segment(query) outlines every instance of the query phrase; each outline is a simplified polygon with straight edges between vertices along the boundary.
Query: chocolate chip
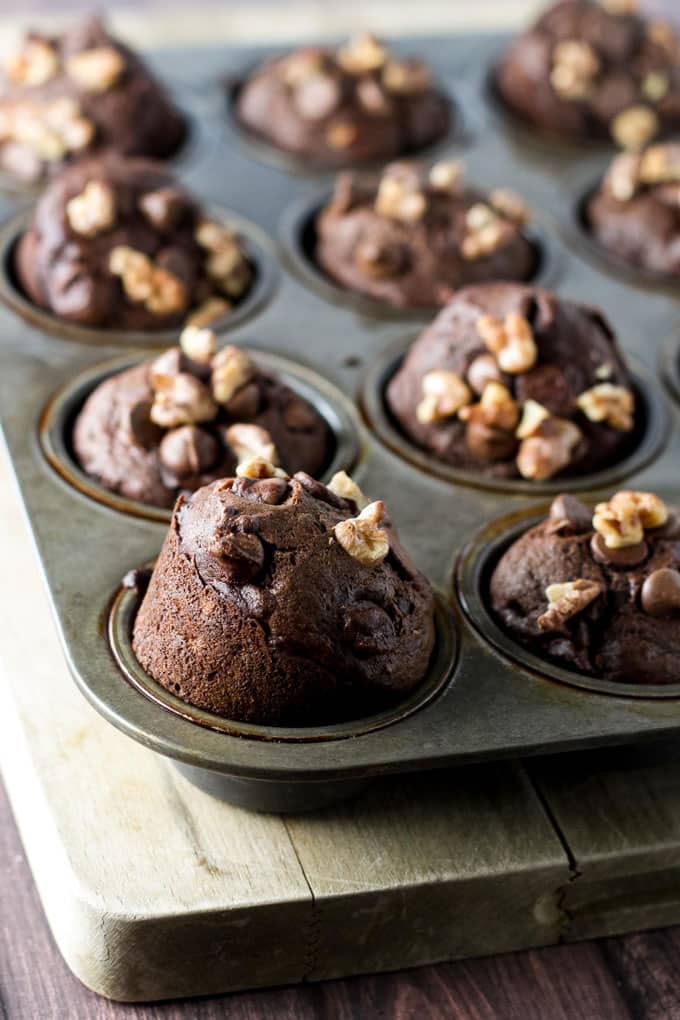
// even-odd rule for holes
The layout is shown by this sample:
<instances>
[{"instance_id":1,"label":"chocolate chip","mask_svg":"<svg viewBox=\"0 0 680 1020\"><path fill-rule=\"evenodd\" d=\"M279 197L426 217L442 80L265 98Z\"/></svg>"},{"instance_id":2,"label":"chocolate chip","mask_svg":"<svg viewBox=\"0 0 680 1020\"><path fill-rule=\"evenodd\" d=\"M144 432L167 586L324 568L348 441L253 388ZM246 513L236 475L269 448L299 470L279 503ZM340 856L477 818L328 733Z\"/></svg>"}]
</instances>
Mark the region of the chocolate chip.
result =
<instances>
[{"instance_id":1,"label":"chocolate chip","mask_svg":"<svg viewBox=\"0 0 680 1020\"><path fill-rule=\"evenodd\" d=\"M257 414L259 410L261 401L259 386L254 381L241 387L224 406L224 410L228 417L237 421L248 421L254 418Z\"/></svg>"},{"instance_id":2,"label":"chocolate chip","mask_svg":"<svg viewBox=\"0 0 680 1020\"><path fill-rule=\"evenodd\" d=\"M228 532L224 533L217 531L213 537L210 546L210 553L220 561L222 570L230 582L241 582L253 580L263 567L265 558L264 546L255 534L236 532Z\"/></svg>"},{"instance_id":3,"label":"chocolate chip","mask_svg":"<svg viewBox=\"0 0 680 1020\"><path fill-rule=\"evenodd\" d=\"M162 232L172 232L179 224L188 209L186 200L179 190L171 187L167 187L152 192L148 192L139 199L139 207L150 224Z\"/></svg>"},{"instance_id":4,"label":"chocolate chip","mask_svg":"<svg viewBox=\"0 0 680 1020\"><path fill-rule=\"evenodd\" d=\"M641 596L642 607L647 614L656 617L665 616L680 610L680 572L674 569L662 568L651 573L646 579L642 587Z\"/></svg>"},{"instance_id":5,"label":"chocolate chip","mask_svg":"<svg viewBox=\"0 0 680 1020\"><path fill-rule=\"evenodd\" d=\"M481 395L487 383L494 381L500 381L502 377L495 358L493 354L489 353L480 355L473 360L469 366L466 375L466 380L468 384L477 395Z\"/></svg>"},{"instance_id":6,"label":"chocolate chip","mask_svg":"<svg viewBox=\"0 0 680 1020\"><path fill-rule=\"evenodd\" d=\"M611 548L607 547L602 536L596 531L591 540L591 553L596 561L614 568L620 567L625 568L633 567L644 561L648 554L648 548L646 542L642 541L633 545Z\"/></svg>"},{"instance_id":7,"label":"chocolate chip","mask_svg":"<svg viewBox=\"0 0 680 1020\"><path fill-rule=\"evenodd\" d=\"M466 430L466 441L469 449L473 456L482 461L493 461L504 460L512 457L516 450L518 442L513 432L501 430L487 425L482 422L471 420L468 424Z\"/></svg>"},{"instance_id":8,"label":"chocolate chip","mask_svg":"<svg viewBox=\"0 0 680 1020\"><path fill-rule=\"evenodd\" d=\"M160 444L165 434L163 429L150 420L152 401L139 401L129 409L129 427L136 443L145 449L154 449Z\"/></svg>"},{"instance_id":9,"label":"chocolate chip","mask_svg":"<svg viewBox=\"0 0 680 1020\"><path fill-rule=\"evenodd\" d=\"M271 505L278 505L286 498L288 490L288 483L286 479L280 478L252 479L248 478L238 478L233 481L231 489L235 494L248 499L253 499Z\"/></svg>"},{"instance_id":10,"label":"chocolate chip","mask_svg":"<svg viewBox=\"0 0 680 1020\"><path fill-rule=\"evenodd\" d=\"M390 618L384 610L378 606L370 605L357 607L346 611L343 626L343 632L344 640L360 655L374 655L388 653L395 645L395 633L393 624Z\"/></svg>"},{"instance_id":11,"label":"chocolate chip","mask_svg":"<svg viewBox=\"0 0 680 1020\"><path fill-rule=\"evenodd\" d=\"M327 117L339 106L341 99L341 88L337 79L329 75L323 74L316 74L302 80L296 87L294 93L294 105L301 116L307 120L321 120Z\"/></svg>"},{"instance_id":12,"label":"chocolate chip","mask_svg":"<svg viewBox=\"0 0 680 1020\"><path fill-rule=\"evenodd\" d=\"M159 454L162 465L174 476L179 479L194 476L208 470L215 465L220 455L220 446L215 437L205 430L193 425L185 425L167 432L160 443Z\"/></svg>"},{"instance_id":13,"label":"chocolate chip","mask_svg":"<svg viewBox=\"0 0 680 1020\"><path fill-rule=\"evenodd\" d=\"M552 501L549 518L550 524L548 529L550 533L565 533L575 534L589 531L592 527L592 513L586 505L574 496L569 494L561 494Z\"/></svg>"},{"instance_id":14,"label":"chocolate chip","mask_svg":"<svg viewBox=\"0 0 680 1020\"><path fill-rule=\"evenodd\" d=\"M409 253L405 246L394 242L373 238L369 236L359 243L354 254L355 265L370 276L379 279L397 276L405 272L409 264Z\"/></svg>"},{"instance_id":15,"label":"chocolate chip","mask_svg":"<svg viewBox=\"0 0 680 1020\"><path fill-rule=\"evenodd\" d=\"M293 477L310 495L336 508L345 510L354 508L354 503L350 501L338 496L322 483L316 480L305 472L299 471Z\"/></svg>"}]
</instances>

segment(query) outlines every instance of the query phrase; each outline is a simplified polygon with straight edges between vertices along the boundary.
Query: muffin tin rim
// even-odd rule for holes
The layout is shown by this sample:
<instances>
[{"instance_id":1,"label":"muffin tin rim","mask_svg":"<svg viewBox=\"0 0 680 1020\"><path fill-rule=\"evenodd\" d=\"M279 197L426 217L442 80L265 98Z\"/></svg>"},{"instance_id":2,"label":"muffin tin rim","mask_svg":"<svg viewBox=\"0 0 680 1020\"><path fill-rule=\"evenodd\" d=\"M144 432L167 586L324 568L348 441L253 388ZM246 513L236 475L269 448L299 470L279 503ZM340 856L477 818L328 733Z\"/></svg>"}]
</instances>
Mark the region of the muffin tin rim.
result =
<instances>
[{"instance_id":1,"label":"muffin tin rim","mask_svg":"<svg viewBox=\"0 0 680 1020\"><path fill-rule=\"evenodd\" d=\"M23 294L14 279L11 263L16 245L32 219L35 203L9 215L0 226L0 300L11 313L27 325L54 340L87 344L91 346L166 347L176 343L183 325L156 331L130 331L83 326L61 319L52 312L39 307ZM242 326L257 315L270 303L279 283L280 272L275 254L274 244L265 231L256 224L225 206L210 202L205 207L208 213L234 230L243 241L248 258L255 270L255 278L251 288L229 313L215 320L211 326L220 336Z\"/></svg>"},{"instance_id":2,"label":"muffin tin rim","mask_svg":"<svg viewBox=\"0 0 680 1020\"><path fill-rule=\"evenodd\" d=\"M529 651L497 622L487 604L484 589L489 573L512 544L530 529L544 520L549 512L550 502L523 508L485 522L462 547L456 561L452 580L455 597L475 633L477 640L491 648L507 663L520 667L536 679L554 682L591 693L644 702L673 701L680 699L680 681L673 684L638 684L601 679L560 666ZM595 500L587 500L588 505L592 505Z\"/></svg>"}]
</instances>

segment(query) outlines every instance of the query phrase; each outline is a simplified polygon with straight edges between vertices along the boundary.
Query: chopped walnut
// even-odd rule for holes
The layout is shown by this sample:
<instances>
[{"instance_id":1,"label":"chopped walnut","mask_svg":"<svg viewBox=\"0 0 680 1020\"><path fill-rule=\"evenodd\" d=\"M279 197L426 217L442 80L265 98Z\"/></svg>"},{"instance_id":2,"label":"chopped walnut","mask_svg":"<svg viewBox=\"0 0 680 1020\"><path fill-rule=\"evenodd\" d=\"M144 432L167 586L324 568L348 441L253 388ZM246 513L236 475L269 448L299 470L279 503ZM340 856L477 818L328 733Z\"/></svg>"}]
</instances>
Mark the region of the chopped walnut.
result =
<instances>
[{"instance_id":1,"label":"chopped walnut","mask_svg":"<svg viewBox=\"0 0 680 1020\"><path fill-rule=\"evenodd\" d=\"M173 375L155 375L153 380L155 392L149 418L156 424L166 429L188 424L196 424L214 419L217 413L217 408L205 386L194 376L188 373L181 372Z\"/></svg>"},{"instance_id":2,"label":"chopped walnut","mask_svg":"<svg viewBox=\"0 0 680 1020\"><path fill-rule=\"evenodd\" d=\"M654 136L658 133L660 125L656 113L647 106L637 105L629 108L616 115L610 125L610 132L615 142L624 149L636 152L642 150Z\"/></svg>"},{"instance_id":3,"label":"chopped walnut","mask_svg":"<svg viewBox=\"0 0 680 1020\"><path fill-rule=\"evenodd\" d=\"M206 270L209 276L230 296L235 298L241 295L250 282L252 274L237 237L227 225L211 220L202 220L195 229L195 238L198 244L207 251Z\"/></svg>"},{"instance_id":4,"label":"chopped walnut","mask_svg":"<svg viewBox=\"0 0 680 1020\"><path fill-rule=\"evenodd\" d=\"M192 324L187 324L179 336L179 343L182 350L191 361L201 364L209 364L217 352L217 337L213 330L206 328L201 328Z\"/></svg>"},{"instance_id":5,"label":"chopped walnut","mask_svg":"<svg viewBox=\"0 0 680 1020\"><path fill-rule=\"evenodd\" d=\"M497 212L486 203L479 202L468 208L465 219L465 225L466 231L460 243L460 251L463 258L468 261L476 261L492 254L506 242L512 231L510 223L502 217L498 216Z\"/></svg>"},{"instance_id":6,"label":"chopped walnut","mask_svg":"<svg viewBox=\"0 0 680 1020\"><path fill-rule=\"evenodd\" d=\"M578 39L563 39L554 46L552 57L553 64L550 76L550 83L561 98L569 100L582 99L589 95L600 69L600 61L598 55L589 43Z\"/></svg>"},{"instance_id":7,"label":"chopped walnut","mask_svg":"<svg viewBox=\"0 0 680 1020\"><path fill-rule=\"evenodd\" d=\"M432 84L432 75L426 64L419 60L408 59L403 61L389 60L382 71L382 81L388 91L400 95L415 95L426 91Z\"/></svg>"},{"instance_id":8,"label":"chopped walnut","mask_svg":"<svg viewBox=\"0 0 680 1020\"><path fill-rule=\"evenodd\" d=\"M510 374L521 374L527 372L535 365L538 355L538 351L529 321L518 312L509 312L503 321L490 315L481 315L474 326L478 334L484 341L487 347L495 356L501 370Z\"/></svg>"},{"instance_id":9,"label":"chopped walnut","mask_svg":"<svg viewBox=\"0 0 680 1020\"><path fill-rule=\"evenodd\" d=\"M539 424L532 434L521 441L516 460L517 467L522 477L536 481L542 481L553 477L569 465L575 450L582 438L582 432L575 424L565 419L550 417Z\"/></svg>"},{"instance_id":10,"label":"chopped walnut","mask_svg":"<svg viewBox=\"0 0 680 1020\"><path fill-rule=\"evenodd\" d=\"M381 216L408 223L416 222L425 215L427 205L425 197L419 189L417 179L390 173L389 168L381 177L375 202L375 211Z\"/></svg>"},{"instance_id":11,"label":"chopped walnut","mask_svg":"<svg viewBox=\"0 0 680 1020\"><path fill-rule=\"evenodd\" d=\"M248 457L236 466L236 476L256 479L279 478L289 479L289 475L282 469L276 466L264 457L258 456L253 457Z\"/></svg>"},{"instance_id":12,"label":"chopped walnut","mask_svg":"<svg viewBox=\"0 0 680 1020\"><path fill-rule=\"evenodd\" d=\"M659 21L649 21L647 24L647 29L646 33L649 40L664 51L669 56L674 59L678 59L680 55L680 41L677 36L673 27L670 23Z\"/></svg>"},{"instance_id":13,"label":"chopped walnut","mask_svg":"<svg viewBox=\"0 0 680 1020\"><path fill-rule=\"evenodd\" d=\"M472 402L472 393L463 379L455 372L444 370L433 370L424 376L421 384L423 397L416 409L416 417L421 424L427 425L450 418L456 415L461 408Z\"/></svg>"},{"instance_id":14,"label":"chopped walnut","mask_svg":"<svg viewBox=\"0 0 680 1020\"><path fill-rule=\"evenodd\" d=\"M329 147L336 150L348 149L356 140L358 136L357 126L348 120L336 120L327 127L324 136L325 140Z\"/></svg>"},{"instance_id":15,"label":"chopped walnut","mask_svg":"<svg viewBox=\"0 0 680 1020\"><path fill-rule=\"evenodd\" d=\"M233 306L227 301L218 297L211 297L196 308L187 319L187 324L202 328L210 325L230 311Z\"/></svg>"},{"instance_id":16,"label":"chopped walnut","mask_svg":"<svg viewBox=\"0 0 680 1020\"><path fill-rule=\"evenodd\" d=\"M231 345L222 349L214 358L212 364L211 386L214 399L220 404L226 404L231 400L235 393L253 379L256 372L256 368L253 362L246 352L237 347Z\"/></svg>"},{"instance_id":17,"label":"chopped walnut","mask_svg":"<svg viewBox=\"0 0 680 1020\"><path fill-rule=\"evenodd\" d=\"M519 225L525 225L529 219L529 210L527 205L522 197L510 189L504 188L499 188L491 191L489 195L489 200L491 205L494 210L502 215L507 219Z\"/></svg>"},{"instance_id":18,"label":"chopped walnut","mask_svg":"<svg viewBox=\"0 0 680 1020\"><path fill-rule=\"evenodd\" d=\"M126 295L131 301L141 303L153 314L167 316L182 312L186 307L188 298L185 286L179 279L166 270L155 265L148 256L127 246L121 245L113 248L109 257L109 269L113 275L120 276L123 289Z\"/></svg>"},{"instance_id":19,"label":"chopped walnut","mask_svg":"<svg viewBox=\"0 0 680 1020\"><path fill-rule=\"evenodd\" d=\"M354 37L343 47L337 51L337 61L344 70L351 74L359 75L379 70L384 66L388 56L387 50L376 37L369 33L364 33Z\"/></svg>"},{"instance_id":20,"label":"chopped walnut","mask_svg":"<svg viewBox=\"0 0 680 1020\"><path fill-rule=\"evenodd\" d=\"M613 196L617 201L626 202L633 198L637 190L639 182L640 157L633 153L622 153L614 159L606 175L605 180L609 187Z\"/></svg>"},{"instance_id":21,"label":"chopped walnut","mask_svg":"<svg viewBox=\"0 0 680 1020\"><path fill-rule=\"evenodd\" d=\"M651 146L645 151L640 158L639 176L641 181L647 184L655 184L672 183L680 181L680 143L668 143Z\"/></svg>"},{"instance_id":22,"label":"chopped walnut","mask_svg":"<svg viewBox=\"0 0 680 1020\"><path fill-rule=\"evenodd\" d=\"M8 78L16 85L28 87L38 87L45 84L59 72L59 56L53 47L43 40L37 38L28 40L20 51L9 56L5 64L5 68Z\"/></svg>"},{"instance_id":23,"label":"chopped walnut","mask_svg":"<svg viewBox=\"0 0 680 1020\"><path fill-rule=\"evenodd\" d=\"M71 199L66 204L66 215L71 227L76 233L91 238L112 228L116 220L115 198L113 190L107 184L97 181L89 181L82 192Z\"/></svg>"},{"instance_id":24,"label":"chopped walnut","mask_svg":"<svg viewBox=\"0 0 680 1020\"><path fill-rule=\"evenodd\" d=\"M70 57L66 63L67 73L85 90L93 92L104 92L113 87L122 75L125 68L125 62L121 53L113 47L104 46L81 51Z\"/></svg>"},{"instance_id":25,"label":"chopped walnut","mask_svg":"<svg viewBox=\"0 0 680 1020\"><path fill-rule=\"evenodd\" d=\"M516 437L520 439L525 439L536 434L543 422L550 418L550 413L546 408L535 400L529 399L524 404L522 410L522 416L515 433Z\"/></svg>"},{"instance_id":26,"label":"chopped walnut","mask_svg":"<svg viewBox=\"0 0 680 1020\"><path fill-rule=\"evenodd\" d=\"M455 194L459 192L463 183L464 169L463 164L458 160L443 160L434 164L429 171L429 183L434 190Z\"/></svg>"},{"instance_id":27,"label":"chopped walnut","mask_svg":"<svg viewBox=\"0 0 680 1020\"><path fill-rule=\"evenodd\" d=\"M262 459L276 465L279 459L276 449L269 431L257 425L244 423L236 423L227 428L225 434L226 441L233 451L239 463L249 461L253 459Z\"/></svg>"},{"instance_id":28,"label":"chopped walnut","mask_svg":"<svg viewBox=\"0 0 680 1020\"><path fill-rule=\"evenodd\" d=\"M280 73L285 83L292 88L323 71L324 65L324 56L320 50L310 49L293 52L282 60L280 65Z\"/></svg>"},{"instance_id":29,"label":"chopped walnut","mask_svg":"<svg viewBox=\"0 0 680 1020\"><path fill-rule=\"evenodd\" d=\"M634 425L633 413L635 401L633 393L624 387L604 382L585 391L578 396L576 402L578 407L591 422L604 422L613 428L622 431L631 431Z\"/></svg>"},{"instance_id":30,"label":"chopped walnut","mask_svg":"<svg viewBox=\"0 0 680 1020\"><path fill-rule=\"evenodd\" d=\"M346 499L352 500L360 510L365 508L369 502L359 487L345 471L340 471L335 473L328 483L328 489L336 495Z\"/></svg>"},{"instance_id":31,"label":"chopped walnut","mask_svg":"<svg viewBox=\"0 0 680 1020\"><path fill-rule=\"evenodd\" d=\"M545 591L548 602L548 609L537 620L539 628L544 631L553 631L560 630L569 619L583 610L603 592L604 588L601 582L580 578L573 581L553 584L548 586Z\"/></svg>"},{"instance_id":32,"label":"chopped walnut","mask_svg":"<svg viewBox=\"0 0 680 1020\"><path fill-rule=\"evenodd\" d=\"M513 431L517 424L519 416L519 409L509 390L499 382L491 381L485 385L480 401L476 404L463 406L459 412L460 419L467 422L479 422L487 426L505 431Z\"/></svg>"},{"instance_id":33,"label":"chopped walnut","mask_svg":"<svg viewBox=\"0 0 680 1020\"><path fill-rule=\"evenodd\" d=\"M667 95L670 85L670 80L668 74L662 71L650 71L645 76L641 84L641 92L646 99L653 103L658 103Z\"/></svg>"},{"instance_id":34,"label":"chopped walnut","mask_svg":"<svg viewBox=\"0 0 680 1020\"><path fill-rule=\"evenodd\" d=\"M384 560L389 552L389 534L379 526L384 517L385 509L383 501L377 501L367 505L357 517L342 521L335 525L333 532L336 541L348 554L366 566L376 566Z\"/></svg>"},{"instance_id":35,"label":"chopped walnut","mask_svg":"<svg viewBox=\"0 0 680 1020\"><path fill-rule=\"evenodd\" d=\"M662 526L668 518L668 510L663 501L653 493L627 490L622 490L614 495L610 501L597 504L593 518L593 528L601 535L606 547L613 549L636 545L644 539L644 530Z\"/></svg>"},{"instance_id":36,"label":"chopped walnut","mask_svg":"<svg viewBox=\"0 0 680 1020\"><path fill-rule=\"evenodd\" d=\"M639 4L638 0L599 0L601 6L610 14L614 16L627 16L634 15L639 9Z\"/></svg>"}]
</instances>

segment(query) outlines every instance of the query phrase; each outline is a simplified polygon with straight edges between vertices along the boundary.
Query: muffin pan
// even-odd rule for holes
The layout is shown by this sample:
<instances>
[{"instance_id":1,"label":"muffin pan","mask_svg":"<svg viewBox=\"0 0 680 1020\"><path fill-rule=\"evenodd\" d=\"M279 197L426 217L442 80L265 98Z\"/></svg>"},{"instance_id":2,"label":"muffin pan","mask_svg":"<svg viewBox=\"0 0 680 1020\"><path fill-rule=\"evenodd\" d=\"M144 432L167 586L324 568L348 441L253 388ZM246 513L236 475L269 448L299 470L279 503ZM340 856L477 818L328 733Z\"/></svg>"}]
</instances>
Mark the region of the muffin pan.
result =
<instances>
[{"instance_id":1,"label":"muffin pan","mask_svg":"<svg viewBox=\"0 0 680 1020\"><path fill-rule=\"evenodd\" d=\"M229 342L242 343L268 364L269 354L342 434L357 431L346 456L358 459L353 475L369 497L385 499L406 547L441 595L437 657L425 686L391 714L315 731L206 725L188 705L176 705L142 682L129 658L129 626L137 596L120 588L122 575L155 559L163 541L168 514L154 517L97 497L88 485L65 484L60 465L75 469L65 436L77 404L115 356L129 363L177 337L98 333L96 338L36 314L24 315L5 262L22 220L14 219L4 227L0 302L0 404L5 438L43 566L66 656L78 686L101 713L134 738L175 761L192 781L215 794L257 810L301 810L350 794L373 776L493 758L543 753L680 733L680 698L676 692L593 688L502 645L478 597L484 561L541 512L541 487L454 477L398 443L380 400L384 381L420 325L399 315L374 315L353 301L340 302L284 270L274 290L273 240L281 223L312 207L329 176L293 175L256 157L232 122L224 119L223 78L264 55L234 50L164 52L153 64L167 80L179 79L199 97L206 112L203 129L216 142L180 174L198 195L242 215L272 282L250 313L229 321ZM452 139L446 155L464 158L470 177L517 189L538 211L550 258L550 285L562 294L603 308L629 358L646 411L640 442L628 459L596 476L554 484L551 489L585 488L584 499L604 499L619 485L657 490L670 502L679 503L680 407L662 386L662 376L678 379L677 291L649 289L642 278L621 280L585 258L567 223L582 194L573 182L597 179L603 158L587 149L556 152L544 141L529 151L516 145L514 130L488 102L486 75L504 40L490 36L403 41L403 48L422 53L464 112L466 132ZM482 549L474 544L480 528L486 528Z\"/></svg>"}]
</instances>

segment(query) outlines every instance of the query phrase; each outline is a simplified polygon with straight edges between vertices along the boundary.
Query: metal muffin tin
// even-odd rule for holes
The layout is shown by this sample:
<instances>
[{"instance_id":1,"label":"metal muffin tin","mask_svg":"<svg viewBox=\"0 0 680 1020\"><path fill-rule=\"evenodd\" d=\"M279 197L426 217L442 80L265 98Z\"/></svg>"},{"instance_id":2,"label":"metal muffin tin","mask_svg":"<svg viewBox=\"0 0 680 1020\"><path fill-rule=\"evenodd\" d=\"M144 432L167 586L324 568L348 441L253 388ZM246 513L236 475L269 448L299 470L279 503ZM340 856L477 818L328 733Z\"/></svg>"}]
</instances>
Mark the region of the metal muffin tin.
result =
<instances>
[{"instance_id":1,"label":"metal muffin tin","mask_svg":"<svg viewBox=\"0 0 680 1020\"><path fill-rule=\"evenodd\" d=\"M4 435L41 559L65 653L78 686L101 713L131 736L173 760L198 786L253 809L300 811L352 793L374 776L474 761L627 742L680 732L680 698L675 690L585 689L540 660L530 660L505 636L502 644L485 610L476 611L477 578L488 569L488 557L543 510L546 490L584 489L577 478L546 488L454 477L425 458L412 456L387 433L381 394L387 373L427 319L372 312L359 302L329 300L329 293L283 268L278 288L268 287L248 320L231 320L229 338L267 356L272 351L293 381L312 384L306 394L357 431L355 478L370 497L385 499L406 546L450 608L439 608L437 657L425 685L393 713L314 731L211 724L137 672L129 650L129 626L138 596L119 588L123 574L156 558L164 537L167 517L93 498L87 487L66 483L54 462L71 455L62 428L92 381L110 370L113 356L129 363L171 337L104 333L95 346L77 330L65 327L53 332L35 314L23 319L8 296L11 279L4 264L0 310L0 405ZM609 273L577 240L572 215L588 183L603 171L602 148L556 149L538 135L529 147L488 97L488 73L506 40L498 36L400 40L399 49L422 53L463 112L466 130L451 137L446 153L465 159L470 180L516 188L539 213L539 228L550 253L550 285L562 294L603 308L632 364L648 414L641 445L627 460L588 479L584 499L604 498L619 484L660 491L670 502L680 502L680 428L677 290L650 288L643 279ZM295 174L258 156L225 113L223 80L266 55L262 50L167 51L152 62L163 77L199 100L203 135L212 139L201 157L178 169L182 180L206 201L234 210L255 226L266 264L273 263L273 237L329 185L329 175ZM290 263L291 230L280 235L282 264ZM481 526L490 542L474 545Z\"/></svg>"}]
</instances>

